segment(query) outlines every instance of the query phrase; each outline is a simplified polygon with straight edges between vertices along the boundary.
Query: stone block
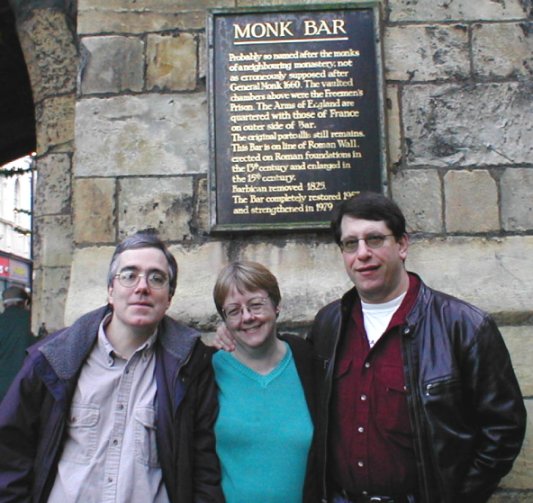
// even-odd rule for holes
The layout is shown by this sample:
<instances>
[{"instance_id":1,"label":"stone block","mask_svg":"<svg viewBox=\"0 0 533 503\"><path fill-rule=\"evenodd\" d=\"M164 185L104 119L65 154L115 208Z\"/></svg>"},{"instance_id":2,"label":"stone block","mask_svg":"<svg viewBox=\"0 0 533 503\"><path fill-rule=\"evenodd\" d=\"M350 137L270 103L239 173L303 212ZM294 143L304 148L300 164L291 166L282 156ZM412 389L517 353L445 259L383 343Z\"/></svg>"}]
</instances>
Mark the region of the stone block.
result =
<instances>
[{"instance_id":1,"label":"stone block","mask_svg":"<svg viewBox=\"0 0 533 503\"><path fill-rule=\"evenodd\" d=\"M527 4L520 0L506 0L502 1L484 0L473 2L469 0L458 0L454 1L444 0L418 0L414 2L410 0L397 0L389 4L391 22L422 21L451 21L460 20L464 21L487 20L495 20L499 21L507 19L526 18L527 14Z\"/></svg>"},{"instance_id":2,"label":"stone block","mask_svg":"<svg viewBox=\"0 0 533 503\"><path fill-rule=\"evenodd\" d=\"M37 154L41 156L52 150L56 152L67 151L71 151L74 138L74 128L75 94L45 99L37 104L35 109L36 119L37 149Z\"/></svg>"},{"instance_id":3,"label":"stone block","mask_svg":"<svg viewBox=\"0 0 533 503\"><path fill-rule=\"evenodd\" d=\"M34 259L39 267L70 267L73 244L72 246L72 223L70 215L53 215L40 217L34 219L34 228L35 232L33 241Z\"/></svg>"},{"instance_id":4,"label":"stone block","mask_svg":"<svg viewBox=\"0 0 533 503\"><path fill-rule=\"evenodd\" d=\"M160 94L115 97L110 99L94 98L78 101L76 115L76 148L74 166L75 176L101 176L106 177L140 175L169 175L207 173L208 155L207 99L204 93L180 94L182 95Z\"/></svg>"},{"instance_id":5,"label":"stone block","mask_svg":"<svg viewBox=\"0 0 533 503\"><path fill-rule=\"evenodd\" d=\"M118 93L128 91L139 91L143 90L144 66L144 42L141 38L120 36L83 37L81 46L82 58L81 79L81 95L105 93Z\"/></svg>"},{"instance_id":6,"label":"stone block","mask_svg":"<svg viewBox=\"0 0 533 503\"><path fill-rule=\"evenodd\" d=\"M472 33L472 48L474 72L477 77L486 78L509 78L521 76L526 77L531 77L533 70L533 37L530 32L531 28L525 23L508 23L478 24L474 25Z\"/></svg>"},{"instance_id":7,"label":"stone block","mask_svg":"<svg viewBox=\"0 0 533 503\"><path fill-rule=\"evenodd\" d=\"M391 183L392 197L400 207L405 215L408 227L408 232L418 232L441 233L443 229L443 212L441 183L437 169L417 169L415 170L401 170L391 177Z\"/></svg>"},{"instance_id":8,"label":"stone block","mask_svg":"<svg viewBox=\"0 0 533 503\"><path fill-rule=\"evenodd\" d=\"M71 195L71 156L67 154L49 154L36 160L36 164L37 174L36 179L35 210L35 216L39 216L57 214L69 214L71 209L70 205Z\"/></svg>"},{"instance_id":9,"label":"stone block","mask_svg":"<svg viewBox=\"0 0 533 503\"><path fill-rule=\"evenodd\" d=\"M70 283L65 308L64 322L66 326L71 324L82 315L107 303L107 275L111 258L116 246L93 246L95 247L79 248L74 251L70 276Z\"/></svg>"},{"instance_id":10,"label":"stone block","mask_svg":"<svg viewBox=\"0 0 533 503\"><path fill-rule=\"evenodd\" d=\"M533 187L533 170L530 168L514 168L505 170L500 180L501 192L501 203L502 225L505 231L525 231L533 229L533 201L531 195L531 187Z\"/></svg>"},{"instance_id":11,"label":"stone block","mask_svg":"<svg viewBox=\"0 0 533 503\"><path fill-rule=\"evenodd\" d=\"M65 327L64 313L70 278L70 267L46 267L34 270L34 279L33 286L34 292L39 292L39 295L34 295L32 305L32 330L35 335L44 321L48 334ZM84 298L80 297L78 303Z\"/></svg>"},{"instance_id":12,"label":"stone block","mask_svg":"<svg viewBox=\"0 0 533 503\"><path fill-rule=\"evenodd\" d=\"M202 177L197 182L197 187L195 191L196 195L194 216L195 218L193 222L193 230L195 235L207 235L210 227L210 211L208 197L208 182L207 177Z\"/></svg>"},{"instance_id":13,"label":"stone block","mask_svg":"<svg viewBox=\"0 0 533 503\"><path fill-rule=\"evenodd\" d=\"M386 89L386 106L387 128L388 153L389 163L390 166L395 167L400 165L402 160L402 148L401 133L402 127L400 119L399 96L399 91L398 86L392 85L388 85Z\"/></svg>"},{"instance_id":14,"label":"stone block","mask_svg":"<svg viewBox=\"0 0 533 503\"><path fill-rule=\"evenodd\" d=\"M386 29L384 38L385 58L385 75L388 80L409 81L423 81L449 79L463 79L469 76L470 72L469 45L469 36L467 26L462 25L449 25L393 26Z\"/></svg>"},{"instance_id":15,"label":"stone block","mask_svg":"<svg viewBox=\"0 0 533 503\"><path fill-rule=\"evenodd\" d=\"M235 7L235 2L231 0L201 0L193 4L171 0L146 0L138 1L132 4L131 0L80 0L78 4L78 33L82 34L95 33L122 33L143 34L149 32L159 32L173 30L197 30L205 28L206 10L213 8Z\"/></svg>"},{"instance_id":16,"label":"stone block","mask_svg":"<svg viewBox=\"0 0 533 503\"><path fill-rule=\"evenodd\" d=\"M533 368L531 364L533 360L533 330L529 324L524 326L501 326L500 328L506 344L511 356L515 372L520 385L523 396L533 396Z\"/></svg>"},{"instance_id":17,"label":"stone block","mask_svg":"<svg viewBox=\"0 0 533 503\"><path fill-rule=\"evenodd\" d=\"M496 182L487 171L450 171L444 176L445 210L445 216L446 228L448 232L461 232L476 233L496 231L500 229L498 203L498 192Z\"/></svg>"},{"instance_id":18,"label":"stone block","mask_svg":"<svg viewBox=\"0 0 533 503\"><path fill-rule=\"evenodd\" d=\"M194 90L196 86L197 58L197 44L194 36L189 33L182 33L177 35L148 35L147 46L147 90L180 91Z\"/></svg>"},{"instance_id":19,"label":"stone block","mask_svg":"<svg viewBox=\"0 0 533 503\"><path fill-rule=\"evenodd\" d=\"M531 300L533 296L533 270L530 257L533 256L533 236L510 236L505 238L486 238L450 237L443 239L423 239L412 241L406 263L409 270L419 273L429 286L466 300L491 313L505 312L510 313L531 312Z\"/></svg>"},{"instance_id":20,"label":"stone block","mask_svg":"<svg viewBox=\"0 0 533 503\"><path fill-rule=\"evenodd\" d=\"M408 166L441 166L466 167L511 165L530 162L533 157L533 144L530 140L533 135L533 95L529 84L525 82L511 83L503 83L452 85L414 85L405 87L402 100L405 145Z\"/></svg>"},{"instance_id":21,"label":"stone block","mask_svg":"<svg viewBox=\"0 0 533 503\"><path fill-rule=\"evenodd\" d=\"M19 39L23 50L28 72L32 85L33 99L36 104L46 98L57 94L76 93L76 71L78 64L78 58L75 39L64 13L57 9L33 9L30 16L25 17L23 21L17 24Z\"/></svg>"},{"instance_id":22,"label":"stone block","mask_svg":"<svg viewBox=\"0 0 533 503\"><path fill-rule=\"evenodd\" d=\"M282 296L281 312L278 322L288 324L310 324L318 310L325 305L339 297L353 286L345 272L341 253L337 245L330 241L320 244L308 241L300 242L284 240L284 243L266 242L249 243L243 242L238 249L238 259L243 259L257 261L268 267L278 279Z\"/></svg>"},{"instance_id":23,"label":"stone block","mask_svg":"<svg viewBox=\"0 0 533 503\"><path fill-rule=\"evenodd\" d=\"M92 243L113 243L116 236L114 223L116 210L115 199L115 179L105 178L88 178L86 179L77 179L74 184L74 241L79 244Z\"/></svg>"},{"instance_id":24,"label":"stone block","mask_svg":"<svg viewBox=\"0 0 533 503\"><path fill-rule=\"evenodd\" d=\"M218 241L212 241L199 245L186 246L180 245L170 245L170 250L174 255L178 263L178 280L176 292L168 314L176 319L200 329L208 327L213 328L218 323L219 319L212 296L213 287L219 272L228 261L226 245Z\"/></svg>"},{"instance_id":25,"label":"stone block","mask_svg":"<svg viewBox=\"0 0 533 503\"><path fill-rule=\"evenodd\" d=\"M119 204L118 208L119 234L120 239L139 230L147 228L153 228L159 231L161 239L166 240L179 241L191 239L190 226L192 217L193 191L193 179L189 177L168 177L166 178L130 178L122 179L119 183Z\"/></svg>"},{"instance_id":26,"label":"stone block","mask_svg":"<svg viewBox=\"0 0 533 503\"><path fill-rule=\"evenodd\" d=\"M208 57L207 43L205 33L201 33L199 36L199 41L198 72L198 78L205 81L207 79Z\"/></svg>"}]
</instances>

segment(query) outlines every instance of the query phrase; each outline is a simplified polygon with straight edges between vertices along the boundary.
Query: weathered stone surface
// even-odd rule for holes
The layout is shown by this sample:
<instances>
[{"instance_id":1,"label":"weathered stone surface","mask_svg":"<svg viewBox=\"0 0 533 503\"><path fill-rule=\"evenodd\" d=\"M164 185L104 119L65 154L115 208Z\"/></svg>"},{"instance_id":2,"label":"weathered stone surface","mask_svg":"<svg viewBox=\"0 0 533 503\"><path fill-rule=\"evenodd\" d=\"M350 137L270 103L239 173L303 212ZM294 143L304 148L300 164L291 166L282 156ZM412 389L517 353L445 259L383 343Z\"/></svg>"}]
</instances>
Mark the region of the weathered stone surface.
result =
<instances>
[{"instance_id":1,"label":"weathered stone surface","mask_svg":"<svg viewBox=\"0 0 533 503\"><path fill-rule=\"evenodd\" d=\"M533 143L529 140L533 135L533 94L531 90L531 83L498 83L470 85L412 85L404 88L403 101L403 120L408 165L471 167L481 166L510 165L517 163L529 163L533 155Z\"/></svg>"},{"instance_id":2,"label":"weathered stone surface","mask_svg":"<svg viewBox=\"0 0 533 503\"><path fill-rule=\"evenodd\" d=\"M237 258L257 261L267 266L278 279L282 295L280 323L310 323L318 310L329 302L339 297L352 286L345 272L341 254L335 243L319 244L308 242L288 241L281 244L270 242L261 242L249 244L244 243L240 246Z\"/></svg>"},{"instance_id":3,"label":"weathered stone surface","mask_svg":"<svg viewBox=\"0 0 533 503\"><path fill-rule=\"evenodd\" d=\"M71 151L72 146L71 143L74 138L74 122L75 96L73 94L46 99L36 105L36 110L37 154L41 156L48 152L55 151Z\"/></svg>"},{"instance_id":4,"label":"weathered stone surface","mask_svg":"<svg viewBox=\"0 0 533 503\"><path fill-rule=\"evenodd\" d=\"M192 217L193 181L192 177L170 177L166 178L128 178L120 181L119 214L119 238L121 239L141 229L150 228L157 229L162 239L178 241L190 239L190 224Z\"/></svg>"},{"instance_id":5,"label":"weathered stone surface","mask_svg":"<svg viewBox=\"0 0 533 503\"><path fill-rule=\"evenodd\" d=\"M207 133L207 99L204 93L199 94L122 96L108 99L91 98L79 101L77 105L76 120L76 150L74 167L76 176L172 175L180 174L206 173L208 160Z\"/></svg>"},{"instance_id":6,"label":"weathered stone surface","mask_svg":"<svg viewBox=\"0 0 533 503\"><path fill-rule=\"evenodd\" d=\"M394 26L387 29L384 36L385 58L385 77L392 80L423 81L442 79L465 78L470 74L469 45L468 28L464 25L423 25L419 26Z\"/></svg>"},{"instance_id":7,"label":"weathered stone surface","mask_svg":"<svg viewBox=\"0 0 533 503\"><path fill-rule=\"evenodd\" d=\"M158 32L172 30L196 30L205 28L206 13L207 9L214 8L235 7L235 2L231 0L215 1L211 0L194 2L177 2L173 0L146 0L138 1L132 4L131 0L115 0L111 1L101 0L80 0L78 4L78 33L82 34L95 33L135 33Z\"/></svg>"},{"instance_id":8,"label":"weathered stone surface","mask_svg":"<svg viewBox=\"0 0 533 503\"><path fill-rule=\"evenodd\" d=\"M521 452L516 460L512 471L502 480L501 487L504 488L519 489L523 490L527 489L531 490L531 475L533 472L533 399L530 398L525 400L525 403L528 415L527 422L526 437ZM525 494L518 494L513 497L517 499L495 498L491 499L491 503L499 502L504 503L510 502L515 503L528 503L532 501L533 491L526 495L530 498L524 498Z\"/></svg>"},{"instance_id":9,"label":"weathered stone surface","mask_svg":"<svg viewBox=\"0 0 533 503\"><path fill-rule=\"evenodd\" d=\"M522 394L525 396L533 397L533 367L531 363L533 360L533 327L528 325L524 326L501 326L500 328L507 346L511 355L514 369L521 387Z\"/></svg>"},{"instance_id":10,"label":"weathered stone surface","mask_svg":"<svg viewBox=\"0 0 533 503\"><path fill-rule=\"evenodd\" d=\"M533 296L533 269L531 265L531 257L533 253L533 236L515 236L502 239L498 238L487 239L458 237L441 239L421 240L412 242L406 264L407 268L416 272L431 286L466 300L489 312L518 311L532 311L531 300Z\"/></svg>"},{"instance_id":11,"label":"weathered stone surface","mask_svg":"<svg viewBox=\"0 0 533 503\"><path fill-rule=\"evenodd\" d=\"M401 131L402 131L400 110L399 105L399 94L398 86L389 85L386 89L386 106L387 128L388 151L389 165L396 166L400 164L402 159L402 148Z\"/></svg>"},{"instance_id":12,"label":"weathered stone surface","mask_svg":"<svg viewBox=\"0 0 533 503\"><path fill-rule=\"evenodd\" d=\"M174 255L178 263L178 278L177 289L170 308L168 314L185 323L199 327L207 325L213 327L218 318L212 297L212 289L219 271L227 263L225 246L219 242L212 242L199 246L184 247L179 245L170 246L170 250ZM114 247L89 247L76 250L73 257L71 278L65 312L65 323L70 324L87 311L98 307L107 303L107 273Z\"/></svg>"},{"instance_id":13,"label":"weathered stone surface","mask_svg":"<svg viewBox=\"0 0 533 503\"><path fill-rule=\"evenodd\" d=\"M71 209L70 205L71 185L71 157L67 154L50 154L41 158L37 159L36 164L37 171L36 184L36 191L34 207L36 216L56 214L69 214Z\"/></svg>"},{"instance_id":14,"label":"weathered stone surface","mask_svg":"<svg viewBox=\"0 0 533 503\"><path fill-rule=\"evenodd\" d=\"M89 311L104 305L107 303L107 274L111 258L115 247L113 246L104 246L100 247L77 248L73 254L69 288L65 308L64 325L70 325L79 317Z\"/></svg>"},{"instance_id":15,"label":"weathered stone surface","mask_svg":"<svg viewBox=\"0 0 533 503\"><path fill-rule=\"evenodd\" d=\"M401 170L391 178L392 196L402 210L406 218L409 232L420 232L441 233L443 229L441 183L437 170L431 169L417 169L415 170Z\"/></svg>"},{"instance_id":16,"label":"weathered stone surface","mask_svg":"<svg viewBox=\"0 0 533 503\"><path fill-rule=\"evenodd\" d=\"M505 170L500 182L501 188L501 204L502 224L505 231L525 231L533 229L533 200L532 196L533 178L533 170L530 168L515 168Z\"/></svg>"},{"instance_id":17,"label":"weathered stone surface","mask_svg":"<svg viewBox=\"0 0 533 503\"><path fill-rule=\"evenodd\" d=\"M527 7L525 3L519 0L505 0L501 1L481 0L474 2L467 0L458 0L454 1L444 0L418 0L414 2L410 0L397 0L390 3L390 21L394 22L405 21L443 21L466 20L470 21L479 20L498 20L522 18L527 17Z\"/></svg>"},{"instance_id":18,"label":"weathered stone surface","mask_svg":"<svg viewBox=\"0 0 533 503\"><path fill-rule=\"evenodd\" d=\"M34 277L33 290L39 292L39 295L33 297L32 308L32 331L37 334L41 324L44 322L47 330L51 333L65 326L64 319L64 312L70 278L70 267L45 267L45 268L34 270ZM79 304L83 296L77 299Z\"/></svg>"},{"instance_id":19,"label":"weathered stone surface","mask_svg":"<svg viewBox=\"0 0 533 503\"><path fill-rule=\"evenodd\" d=\"M472 47L474 71L477 76L485 78L508 78L518 76L531 76L533 72L533 37L527 24L523 23L509 23L477 24L473 27L472 40Z\"/></svg>"},{"instance_id":20,"label":"weathered stone surface","mask_svg":"<svg viewBox=\"0 0 533 503\"><path fill-rule=\"evenodd\" d=\"M141 38L118 36L98 36L96 37L86 37L82 39L82 47L81 90L84 95L103 93L117 93L125 91L139 91L143 90L144 68L144 42Z\"/></svg>"},{"instance_id":21,"label":"weathered stone surface","mask_svg":"<svg viewBox=\"0 0 533 503\"><path fill-rule=\"evenodd\" d=\"M208 199L208 182L207 177L203 177L198 180L196 192L195 221L193 221L194 230L200 235L205 235L208 233L210 225L210 211Z\"/></svg>"},{"instance_id":22,"label":"weathered stone surface","mask_svg":"<svg viewBox=\"0 0 533 503\"><path fill-rule=\"evenodd\" d=\"M176 293L169 311L170 315L183 322L198 328L213 327L219 320L212 296L212 292L218 273L228 261L226 244L218 241L212 241L198 246L186 246L176 245L169 247L178 262L179 275Z\"/></svg>"},{"instance_id":23,"label":"weathered stone surface","mask_svg":"<svg viewBox=\"0 0 533 503\"><path fill-rule=\"evenodd\" d=\"M33 244L34 252L34 258L40 267L66 267L70 266L73 246L72 237L72 224L70 215L55 215L51 216L45 216L34 219L35 233Z\"/></svg>"},{"instance_id":24,"label":"weathered stone surface","mask_svg":"<svg viewBox=\"0 0 533 503\"><path fill-rule=\"evenodd\" d=\"M72 32L69 28L64 14L58 10L48 9L34 9L30 17L18 24L18 35L27 65L32 87L34 102L39 102L45 98L57 94L74 93L76 89L76 72L78 59L75 40Z\"/></svg>"},{"instance_id":25,"label":"weathered stone surface","mask_svg":"<svg viewBox=\"0 0 533 503\"><path fill-rule=\"evenodd\" d=\"M208 70L208 56L207 43L205 33L199 34L199 42L198 71L198 75L199 79L206 79Z\"/></svg>"},{"instance_id":26,"label":"weathered stone surface","mask_svg":"<svg viewBox=\"0 0 533 503\"><path fill-rule=\"evenodd\" d=\"M74 241L79 244L90 243L114 243L116 236L114 224L115 220L115 179L103 178L90 178L86 179L77 179L74 184Z\"/></svg>"},{"instance_id":27,"label":"weathered stone surface","mask_svg":"<svg viewBox=\"0 0 533 503\"><path fill-rule=\"evenodd\" d=\"M444 178L446 228L448 232L464 232L475 233L496 231L500 229L498 203L498 194L496 182L487 171L449 171Z\"/></svg>"},{"instance_id":28,"label":"weathered stone surface","mask_svg":"<svg viewBox=\"0 0 533 503\"><path fill-rule=\"evenodd\" d=\"M176 35L149 35L147 43L147 90L177 91L192 90L196 89L197 53L197 45L194 35L187 33L183 33Z\"/></svg>"}]
</instances>

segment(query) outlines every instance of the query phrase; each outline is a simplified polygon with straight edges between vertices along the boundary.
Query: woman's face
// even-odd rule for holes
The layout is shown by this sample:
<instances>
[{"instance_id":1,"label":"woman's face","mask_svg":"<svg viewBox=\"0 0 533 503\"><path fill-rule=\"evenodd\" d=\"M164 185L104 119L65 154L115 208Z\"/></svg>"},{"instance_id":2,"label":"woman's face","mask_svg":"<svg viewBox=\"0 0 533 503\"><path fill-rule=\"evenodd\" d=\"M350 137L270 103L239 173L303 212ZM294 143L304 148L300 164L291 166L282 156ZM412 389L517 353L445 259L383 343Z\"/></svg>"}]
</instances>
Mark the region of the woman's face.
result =
<instances>
[{"instance_id":1,"label":"woman's face","mask_svg":"<svg viewBox=\"0 0 533 503\"><path fill-rule=\"evenodd\" d=\"M259 348L274 341L276 337L276 320L279 309L275 307L272 301L265 290L248 291L240 292L233 286L226 297L223 305L223 309L225 316L225 324L235 339L238 347L240 346L249 349Z\"/></svg>"}]
</instances>

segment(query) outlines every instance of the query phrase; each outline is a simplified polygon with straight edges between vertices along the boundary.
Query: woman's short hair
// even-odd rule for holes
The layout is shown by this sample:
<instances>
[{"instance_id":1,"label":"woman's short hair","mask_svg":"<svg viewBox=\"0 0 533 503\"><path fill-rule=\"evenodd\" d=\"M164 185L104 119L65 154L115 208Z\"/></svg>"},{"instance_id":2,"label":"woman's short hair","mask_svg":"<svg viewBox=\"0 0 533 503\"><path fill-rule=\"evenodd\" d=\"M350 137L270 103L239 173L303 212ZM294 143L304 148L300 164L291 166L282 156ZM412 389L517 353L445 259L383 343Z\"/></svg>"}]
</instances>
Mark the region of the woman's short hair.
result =
<instances>
[{"instance_id":1,"label":"woman's short hair","mask_svg":"<svg viewBox=\"0 0 533 503\"><path fill-rule=\"evenodd\" d=\"M253 292L259 290L263 290L267 292L268 296L276 308L281 300L281 295L278 283L276 278L266 267L259 263L251 261L233 261L222 269L217 278L213 291L214 301L218 312L224 319L223 310L223 304L231 289L234 287L241 293L248 291Z\"/></svg>"}]
</instances>

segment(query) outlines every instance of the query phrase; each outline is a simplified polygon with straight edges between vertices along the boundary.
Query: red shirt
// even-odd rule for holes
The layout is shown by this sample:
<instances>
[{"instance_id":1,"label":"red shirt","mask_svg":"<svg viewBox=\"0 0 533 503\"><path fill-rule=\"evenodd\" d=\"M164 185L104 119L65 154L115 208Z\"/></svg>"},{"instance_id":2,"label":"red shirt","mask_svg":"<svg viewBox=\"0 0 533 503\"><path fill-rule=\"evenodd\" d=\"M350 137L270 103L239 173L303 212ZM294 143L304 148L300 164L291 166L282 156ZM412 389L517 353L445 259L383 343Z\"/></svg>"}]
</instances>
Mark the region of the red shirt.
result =
<instances>
[{"instance_id":1,"label":"red shirt","mask_svg":"<svg viewBox=\"0 0 533 503\"><path fill-rule=\"evenodd\" d=\"M410 275L410 283L408 291L400 306L393 316L386 331L371 350L367 339L360 300L355 303L336 361L332 394L330 433L330 477L336 489L343 489L354 495L365 492L369 494L396 495L414 492L416 485L416 469L412 434L407 405L407 394L404 379L400 329L416 300L420 284L416 277Z\"/></svg>"}]
</instances>

